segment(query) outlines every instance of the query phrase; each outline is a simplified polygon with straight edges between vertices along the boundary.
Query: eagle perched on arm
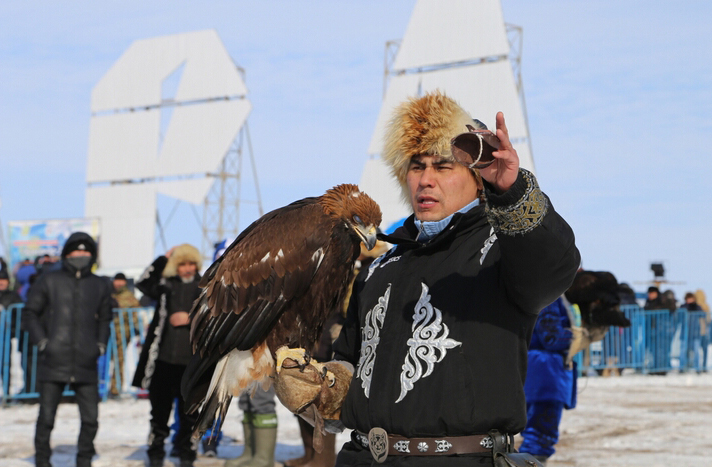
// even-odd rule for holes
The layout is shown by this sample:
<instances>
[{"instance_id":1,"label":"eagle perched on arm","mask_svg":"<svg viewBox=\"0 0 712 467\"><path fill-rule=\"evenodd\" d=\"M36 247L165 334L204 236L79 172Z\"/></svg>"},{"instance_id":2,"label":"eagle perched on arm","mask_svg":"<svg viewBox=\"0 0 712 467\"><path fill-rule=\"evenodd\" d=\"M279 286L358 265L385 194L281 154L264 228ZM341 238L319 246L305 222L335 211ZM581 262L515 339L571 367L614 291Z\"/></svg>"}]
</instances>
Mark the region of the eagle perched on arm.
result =
<instances>
[{"instance_id":1,"label":"eagle perched on arm","mask_svg":"<svg viewBox=\"0 0 712 467\"><path fill-rule=\"evenodd\" d=\"M270 377L282 361L275 361L279 347L311 349L320 337L323 325L331 312L342 305L362 241L370 250L375 245L377 228L382 220L379 206L355 185L343 184L330 189L322 196L303 199L266 214L245 229L217 261L213 263L202 278L200 285L203 289L190 314L191 325L190 338L194 355L183 376L181 391L189 412L194 412L203 404L194 429L194 436L202 435L214 420L221 426L232 397L238 396L257 383L270 385Z\"/></svg>"}]
</instances>

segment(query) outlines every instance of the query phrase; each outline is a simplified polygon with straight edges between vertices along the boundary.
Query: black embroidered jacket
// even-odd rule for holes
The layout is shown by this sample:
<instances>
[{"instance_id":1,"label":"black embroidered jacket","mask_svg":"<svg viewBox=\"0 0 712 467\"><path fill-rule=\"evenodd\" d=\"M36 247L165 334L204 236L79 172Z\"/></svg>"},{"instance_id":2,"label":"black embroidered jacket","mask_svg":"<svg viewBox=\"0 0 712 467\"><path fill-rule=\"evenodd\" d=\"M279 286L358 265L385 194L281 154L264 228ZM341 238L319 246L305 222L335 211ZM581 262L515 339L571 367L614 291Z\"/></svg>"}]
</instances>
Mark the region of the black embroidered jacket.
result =
<instances>
[{"instance_id":1,"label":"black embroidered jacket","mask_svg":"<svg viewBox=\"0 0 712 467\"><path fill-rule=\"evenodd\" d=\"M533 174L521 169L518 179L508 192L498 195L486 188L487 202L464 214L458 213L441 233L424 245L413 241L417 234L412 217L392 236L385 239L397 245L360 274L354 286L346 323L335 345L335 358L352 362L355 366L355 374L342 410L342 420L347 427L366 433L373 427L383 427L388 433L411 437L429 437L483 434L494 428L511 433L521 432L527 422L523 388L527 363L527 348L538 312L562 294L571 283L581 260L571 228L554 210L549 200L539 189Z\"/></svg>"}]
</instances>

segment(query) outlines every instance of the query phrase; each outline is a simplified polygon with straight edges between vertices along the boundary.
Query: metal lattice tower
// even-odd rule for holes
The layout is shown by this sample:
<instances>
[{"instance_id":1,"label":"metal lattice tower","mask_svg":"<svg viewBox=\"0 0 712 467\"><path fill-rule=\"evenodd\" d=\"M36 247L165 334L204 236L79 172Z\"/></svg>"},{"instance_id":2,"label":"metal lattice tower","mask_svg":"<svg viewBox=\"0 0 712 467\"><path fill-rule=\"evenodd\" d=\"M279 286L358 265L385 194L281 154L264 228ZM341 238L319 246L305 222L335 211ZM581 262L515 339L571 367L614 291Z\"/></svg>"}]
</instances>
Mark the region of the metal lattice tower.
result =
<instances>
[{"instance_id":1,"label":"metal lattice tower","mask_svg":"<svg viewBox=\"0 0 712 467\"><path fill-rule=\"evenodd\" d=\"M203 204L202 241L202 254L206 260L211 261L215 244L225 239L232 240L240 233L240 209L242 204L251 204L256 206L259 216L264 215L261 199L254 157L247 123L245 123L221 163L217 172L209 175L216 178ZM249 160L255 191L255 199L242 199L245 151Z\"/></svg>"}]
</instances>

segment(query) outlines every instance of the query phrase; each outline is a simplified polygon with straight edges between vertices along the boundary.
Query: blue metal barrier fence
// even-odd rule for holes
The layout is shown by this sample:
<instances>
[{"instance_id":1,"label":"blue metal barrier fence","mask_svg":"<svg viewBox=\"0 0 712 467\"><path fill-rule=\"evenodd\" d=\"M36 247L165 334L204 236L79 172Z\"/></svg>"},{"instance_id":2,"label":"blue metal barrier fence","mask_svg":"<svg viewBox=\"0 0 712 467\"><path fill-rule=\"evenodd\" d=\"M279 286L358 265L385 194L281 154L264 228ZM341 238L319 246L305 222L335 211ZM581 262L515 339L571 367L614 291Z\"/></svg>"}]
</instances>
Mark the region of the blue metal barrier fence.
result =
<instances>
[{"instance_id":1,"label":"blue metal barrier fence","mask_svg":"<svg viewBox=\"0 0 712 467\"><path fill-rule=\"evenodd\" d=\"M631 369L644 374L664 373L671 371L705 371L707 367L707 354L709 344L710 328L705 312L691 312L681 309L671 312L667 310L646 311L636 306L626 306L621 309L631 321L631 326L627 328L611 327L602 341L593 343L587 351L579 353L576 357L579 369L586 375L590 370L599 371L607 369ZM98 359L100 394L104 400L109 396L138 392L129 385L134 372L140 345L144 342L147 329L153 314L153 308L115 309L110 338L106 354ZM36 346L31 345L26 332L21 329L22 303L3 310L0 316L0 378L2 382L2 403L39 397L36 375L38 354ZM68 389L64 395L73 395Z\"/></svg>"},{"instance_id":2,"label":"blue metal barrier fence","mask_svg":"<svg viewBox=\"0 0 712 467\"><path fill-rule=\"evenodd\" d=\"M130 380L134 372L140 345L144 342L145 334L153 314L153 308L126 308L113 310L114 314L110 337L106 354L98 358L99 384L100 395L104 400L111 394L133 393L138 392L130 387ZM16 304L0 312L0 375L3 405L11 402L38 398L37 370L38 354L37 348L29 342L28 333L22 330L21 323L23 304ZM73 392L67 387L62 395L72 396Z\"/></svg>"},{"instance_id":3,"label":"blue metal barrier fence","mask_svg":"<svg viewBox=\"0 0 712 467\"><path fill-rule=\"evenodd\" d=\"M664 310L646 310L634 305L620 307L631 322L631 326L627 328L611 327L602 341L592 343L588 351L580 352L576 357L578 366L585 375L590 370L601 371L607 369L631 369L643 374L658 374L673 371L706 371L710 331L706 313L702 311L689 312L683 308L674 311Z\"/></svg>"}]
</instances>

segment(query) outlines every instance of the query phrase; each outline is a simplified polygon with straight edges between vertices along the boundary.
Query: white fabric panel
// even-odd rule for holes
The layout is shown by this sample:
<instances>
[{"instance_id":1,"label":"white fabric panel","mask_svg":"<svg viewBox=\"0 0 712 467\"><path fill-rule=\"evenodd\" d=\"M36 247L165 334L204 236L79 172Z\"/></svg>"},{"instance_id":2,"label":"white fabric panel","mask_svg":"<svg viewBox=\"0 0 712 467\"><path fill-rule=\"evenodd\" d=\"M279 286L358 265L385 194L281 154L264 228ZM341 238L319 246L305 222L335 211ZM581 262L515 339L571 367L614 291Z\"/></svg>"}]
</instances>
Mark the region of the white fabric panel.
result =
<instances>
[{"instance_id":1,"label":"white fabric panel","mask_svg":"<svg viewBox=\"0 0 712 467\"><path fill-rule=\"evenodd\" d=\"M216 170L245 121L251 109L251 103L246 100L231 100L179 107L174 109L159 156L159 175L174 175L209 172Z\"/></svg>"},{"instance_id":2,"label":"white fabric panel","mask_svg":"<svg viewBox=\"0 0 712 467\"><path fill-rule=\"evenodd\" d=\"M213 177L206 177L197 179L178 180L165 182L160 182L153 184L157 192L197 205L202 204L212 185L217 180Z\"/></svg>"},{"instance_id":3,"label":"white fabric panel","mask_svg":"<svg viewBox=\"0 0 712 467\"><path fill-rule=\"evenodd\" d=\"M235 65L230 58L222 42L214 30L208 30L135 41L101 79L92 92L91 112L159 105L162 97L162 81L185 62L185 66L176 96L177 101L241 95L245 95L247 90Z\"/></svg>"},{"instance_id":4,"label":"white fabric panel","mask_svg":"<svg viewBox=\"0 0 712 467\"><path fill-rule=\"evenodd\" d=\"M160 127L160 111L156 109L149 111L133 112L91 117L87 175L87 181L92 182L211 172L216 170L246 119L251 109L250 101L243 99L174 107L161 150L161 155L157 157Z\"/></svg>"},{"instance_id":5,"label":"white fabric panel","mask_svg":"<svg viewBox=\"0 0 712 467\"><path fill-rule=\"evenodd\" d=\"M85 216L100 218L101 224L100 255L100 268L105 269L146 268L153 261L155 227L156 199L154 186L147 184L133 184L112 186L90 187L86 189Z\"/></svg>"},{"instance_id":6,"label":"white fabric panel","mask_svg":"<svg viewBox=\"0 0 712 467\"><path fill-rule=\"evenodd\" d=\"M90 130L87 169L87 182L91 182L151 177L155 176L157 159L156 155L159 142L160 120L160 110L124 113L92 117L90 123Z\"/></svg>"},{"instance_id":7,"label":"white fabric panel","mask_svg":"<svg viewBox=\"0 0 712 467\"><path fill-rule=\"evenodd\" d=\"M200 32L185 34L181 34L179 38L181 50L185 53L186 66L176 96L176 101L186 101L214 97L247 95L247 89L236 67L215 30L209 30Z\"/></svg>"},{"instance_id":8,"label":"white fabric panel","mask_svg":"<svg viewBox=\"0 0 712 467\"><path fill-rule=\"evenodd\" d=\"M400 186L396 180L391 174L390 169L381 158L371 158L366 161L358 187L366 193L378 203L382 212L382 219L381 228L384 232L392 223L412 214L412 210L402 198Z\"/></svg>"},{"instance_id":9,"label":"white fabric panel","mask_svg":"<svg viewBox=\"0 0 712 467\"><path fill-rule=\"evenodd\" d=\"M485 57L509 54L509 46L501 6L499 0L419 0L414 9L393 66L394 71L481 58Z\"/></svg>"},{"instance_id":10,"label":"white fabric panel","mask_svg":"<svg viewBox=\"0 0 712 467\"><path fill-rule=\"evenodd\" d=\"M379 155L382 151L385 128L391 117L394 108L409 97L417 97L420 90L422 94L439 89L457 101L472 116L484 122L490 130L495 130L495 118L497 111L503 111L511 140L527 141L528 135L521 104L517 91L511 66L508 60L424 73L395 76L391 78L386 96L383 102L368 152ZM534 166L527 147L526 154L519 153L523 167Z\"/></svg>"}]
</instances>

